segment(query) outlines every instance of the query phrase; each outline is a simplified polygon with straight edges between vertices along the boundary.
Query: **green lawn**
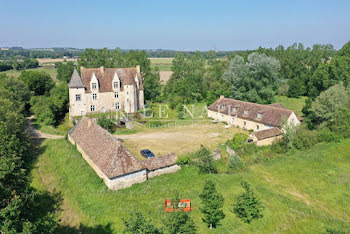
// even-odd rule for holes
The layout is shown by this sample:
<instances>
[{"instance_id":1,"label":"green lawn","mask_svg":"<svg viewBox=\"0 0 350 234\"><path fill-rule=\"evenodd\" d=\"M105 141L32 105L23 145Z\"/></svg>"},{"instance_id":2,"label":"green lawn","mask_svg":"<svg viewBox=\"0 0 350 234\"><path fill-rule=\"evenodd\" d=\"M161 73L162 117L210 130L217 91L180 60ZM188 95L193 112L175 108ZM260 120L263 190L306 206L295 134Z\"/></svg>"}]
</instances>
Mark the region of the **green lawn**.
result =
<instances>
[{"instance_id":1,"label":"green lawn","mask_svg":"<svg viewBox=\"0 0 350 234\"><path fill-rule=\"evenodd\" d=\"M121 233L123 226L121 217L127 217L130 211L139 210L152 218L159 226L165 214L163 210L164 198L173 197L175 189L179 191L182 198L191 198L193 208L192 215L199 229L199 233L321 233L328 229L350 231L350 138L339 143L325 144L319 144L307 151L297 151L284 156L272 159L263 163L251 165L242 173L230 175L226 174L210 175L199 174L195 167L186 167L175 173L157 177L123 190L115 191L110 191L83 159L76 149L65 139L60 140L47 140L43 142L42 147L43 152L39 155L36 166L33 170L33 186L39 189L60 192L64 198L62 216L62 222L66 225L76 226L80 223L91 227L99 225L106 226L110 225L114 233ZM206 179L213 179L217 184L217 189L225 196L224 211L226 216L221 225L210 232L201 220L199 195ZM266 207L263 219L256 221L249 225L242 223L230 210L235 197L243 191L239 184L242 178L250 183Z\"/></svg>"},{"instance_id":2,"label":"green lawn","mask_svg":"<svg viewBox=\"0 0 350 234\"><path fill-rule=\"evenodd\" d=\"M36 68L30 69L25 69L28 70L36 70L43 71L47 73L55 80L57 75L57 72L54 66L52 65L44 65L44 66ZM17 71L19 70L7 70L9 71L0 72L0 73L4 73L8 75L8 76L12 76L17 77L20 75L23 70Z\"/></svg>"},{"instance_id":3,"label":"green lawn","mask_svg":"<svg viewBox=\"0 0 350 234\"><path fill-rule=\"evenodd\" d=\"M301 96L303 97L295 98L291 98L284 96L276 96L275 98L276 102L277 102L283 105L289 109L293 110L297 114L301 116L302 116L302 108L304 107L305 103L305 101L307 97Z\"/></svg>"},{"instance_id":4,"label":"green lawn","mask_svg":"<svg viewBox=\"0 0 350 234\"><path fill-rule=\"evenodd\" d=\"M152 68L153 67L158 67L160 71L169 71L171 70L172 62L173 58L150 58Z\"/></svg>"}]
</instances>

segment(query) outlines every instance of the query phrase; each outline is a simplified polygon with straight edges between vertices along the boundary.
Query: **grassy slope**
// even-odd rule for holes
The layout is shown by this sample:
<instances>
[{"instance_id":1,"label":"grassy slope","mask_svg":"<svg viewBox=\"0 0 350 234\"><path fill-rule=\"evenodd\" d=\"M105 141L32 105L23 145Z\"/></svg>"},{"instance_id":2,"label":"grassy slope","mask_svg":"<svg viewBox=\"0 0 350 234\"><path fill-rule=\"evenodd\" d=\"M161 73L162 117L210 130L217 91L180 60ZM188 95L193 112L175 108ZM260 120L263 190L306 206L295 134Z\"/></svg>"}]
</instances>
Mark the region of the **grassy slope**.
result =
<instances>
[{"instance_id":1,"label":"grassy slope","mask_svg":"<svg viewBox=\"0 0 350 234\"><path fill-rule=\"evenodd\" d=\"M289 109L294 110L296 114L300 115L301 117L302 113L302 109L305 104L306 97L303 96L298 98L289 98L285 96L276 96L275 98L276 102L277 102L283 105Z\"/></svg>"},{"instance_id":2,"label":"grassy slope","mask_svg":"<svg viewBox=\"0 0 350 234\"><path fill-rule=\"evenodd\" d=\"M33 185L40 189L47 189L61 192L66 203L63 220L70 224L78 222L91 226L112 224L112 229L119 233L123 227L121 218L126 216L134 209L140 210L145 213L151 212L152 219L160 224L164 214L163 209L164 198L173 196L175 189L181 192L183 198L191 198L194 209L192 213L201 234L210 232L201 220L199 209L200 203L199 195L205 180L209 178L214 180L217 184L217 189L225 196L225 205L224 210L226 217L218 228L214 229L212 233L240 233L244 232L257 233L285 232L290 233L317 233L324 232L326 228L339 229L350 231L349 221L350 209L348 205L350 201L350 139L338 143L318 145L308 151L298 152L260 164L253 165L240 174L198 175L196 168L191 167L185 168L176 173L165 175L151 179L144 183L135 185L130 188L118 191L110 191L106 187L82 158L75 148L67 140L46 140L43 144L44 152L39 156L37 166L33 171ZM266 208L263 219L256 221L249 225L244 224L229 211L235 197L242 191L239 185L241 178L248 180L253 186Z\"/></svg>"}]
</instances>

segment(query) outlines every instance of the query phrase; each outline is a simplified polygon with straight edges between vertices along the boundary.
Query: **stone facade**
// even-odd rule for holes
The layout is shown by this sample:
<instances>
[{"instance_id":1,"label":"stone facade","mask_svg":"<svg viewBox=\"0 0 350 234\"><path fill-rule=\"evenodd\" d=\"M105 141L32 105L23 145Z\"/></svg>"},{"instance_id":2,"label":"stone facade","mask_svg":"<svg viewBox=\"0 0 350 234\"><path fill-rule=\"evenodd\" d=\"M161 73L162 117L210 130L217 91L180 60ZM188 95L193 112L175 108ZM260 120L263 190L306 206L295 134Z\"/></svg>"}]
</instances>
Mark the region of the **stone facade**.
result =
<instances>
[{"instance_id":1,"label":"stone facade","mask_svg":"<svg viewBox=\"0 0 350 234\"><path fill-rule=\"evenodd\" d=\"M135 68L106 68L102 67L98 68L85 68L81 67L81 74L80 76L76 70L74 70L69 86L69 108L70 116L80 116L92 113L101 113L113 111L124 111L127 113L132 113L136 112L144 107L144 93L141 74L140 73L140 67L136 66Z\"/></svg>"}]
</instances>

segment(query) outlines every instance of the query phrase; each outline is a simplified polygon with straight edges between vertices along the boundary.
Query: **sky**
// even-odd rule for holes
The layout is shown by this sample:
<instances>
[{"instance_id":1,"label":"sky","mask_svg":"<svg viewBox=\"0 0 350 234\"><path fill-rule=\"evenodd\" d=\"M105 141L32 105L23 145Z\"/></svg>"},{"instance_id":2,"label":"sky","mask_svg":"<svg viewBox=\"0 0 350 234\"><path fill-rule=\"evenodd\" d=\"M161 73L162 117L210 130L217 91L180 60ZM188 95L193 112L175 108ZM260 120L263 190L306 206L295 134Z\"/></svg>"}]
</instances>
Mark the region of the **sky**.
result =
<instances>
[{"instance_id":1,"label":"sky","mask_svg":"<svg viewBox=\"0 0 350 234\"><path fill-rule=\"evenodd\" d=\"M139 0L126 1L110 0L16 0L7 1L0 0L0 47L11 46L21 46L27 48L71 47L78 48L96 48L151 49L194 50L236 50L255 49L260 46L274 48L279 45L287 46L299 41L308 47L314 44L333 44L337 50L350 39L350 0L248 0L232 1L220 0L203 0L199 1L191 0Z\"/></svg>"}]
</instances>

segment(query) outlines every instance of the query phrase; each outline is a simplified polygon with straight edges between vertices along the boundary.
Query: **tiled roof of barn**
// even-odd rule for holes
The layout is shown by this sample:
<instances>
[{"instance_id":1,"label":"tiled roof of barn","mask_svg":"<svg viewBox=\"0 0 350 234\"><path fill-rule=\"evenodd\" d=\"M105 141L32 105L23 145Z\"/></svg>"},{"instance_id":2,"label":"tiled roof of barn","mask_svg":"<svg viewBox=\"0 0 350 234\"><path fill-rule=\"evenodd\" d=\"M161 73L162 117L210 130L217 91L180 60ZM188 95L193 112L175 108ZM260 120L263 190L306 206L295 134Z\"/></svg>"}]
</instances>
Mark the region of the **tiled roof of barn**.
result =
<instances>
[{"instance_id":1,"label":"tiled roof of barn","mask_svg":"<svg viewBox=\"0 0 350 234\"><path fill-rule=\"evenodd\" d=\"M101 127L93 120L86 117L83 117L71 132L69 133L73 139L94 163L108 178L112 178L137 171L143 169L143 167L140 163L140 161L135 158L121 142L116 139L107 131Z\"/></svg>"},{"instance_id":2,"label":"tiled roof of barn","mask_svg":"<svg viewBox=\"0 0 350 234\"><path fill-rule=\"evenodd\" d=\"M135 78L137 74L139 82L139 86L140 90L144 90L143 89L141 74L137 72L137 68L82 68L81 71L81 77L87 92L91 92L90 87L90 82L94 73L99 83L99 92L113 92L112 86L112 82L116 72L120 80L121 84L120 88L122 91L124 85L135 85Z\"/></svg>"},{"instance_id":3,"label":"tiled roof of barn","mask_svg":"<svg viewBox=\"0 0 350 234\"><path fill-rule=\"evenodd\" d=\"M68 88L84 88L84 85L76 69L74 67L74 70L70 81L68 86L70 87Z\"/></svg>"},{"instance_id":4,"label":"tiled roof of barn","mask_svg":"<svg viewBox=\"0 0 350 234\"><path fill-rule=\"evenodd\" d=\"M170 166L176 164L177 158L176 154L175 153L171 153L165 155L153 158L149 158L142 161L141 160L141 164L149 170L153 170Z\"/></svg>"},{"instance_id":5,"label":"tiled roof of barn","mask_svg":"<svg viewBox=\"0 0 350 234\"><path fill-rule=\"evenodd\" d=\"M259 122L273 126L279 127L283 118L289 118L290 115L293 114L293 111L283 108L281 108L269 105L264 105L226 98L220 98L207 108L210 110L217 112L220 106L220 113L227 115L234 116L244 119L250 120L252 121ZM248 114L244 115L244 111L248 111ZM261 114L261 118L258 118L258 113ZM236 112L233 112L234 108L236 108Z\"/></svg>"},{"instance_id":6,"label":"tiled roof of barn","mask_svg":"<svg viewBox=\"0 0 350 234\"><path fill-rule=\"evenodd\" d=\"M256 136L256 138L259 140L261 140L282 135L282 131L279 128L275 127L274 128L263 130L257 131L252 133Z\"/></svg>"}]
</instances>

